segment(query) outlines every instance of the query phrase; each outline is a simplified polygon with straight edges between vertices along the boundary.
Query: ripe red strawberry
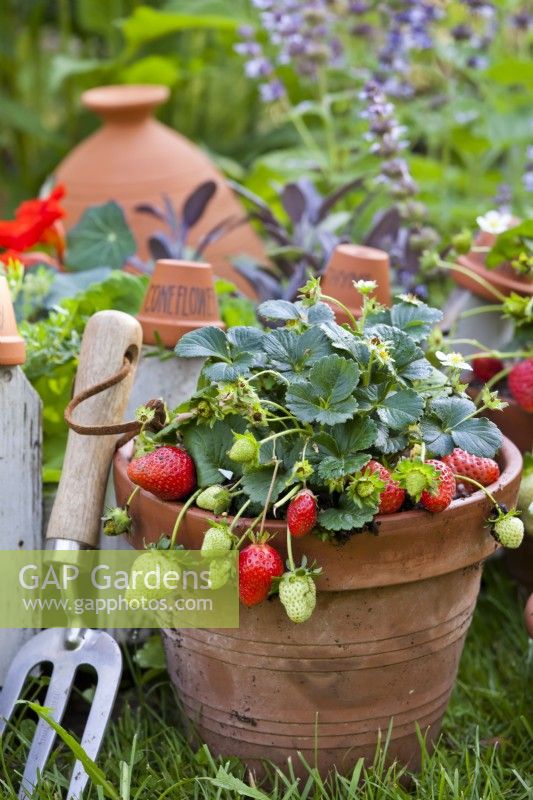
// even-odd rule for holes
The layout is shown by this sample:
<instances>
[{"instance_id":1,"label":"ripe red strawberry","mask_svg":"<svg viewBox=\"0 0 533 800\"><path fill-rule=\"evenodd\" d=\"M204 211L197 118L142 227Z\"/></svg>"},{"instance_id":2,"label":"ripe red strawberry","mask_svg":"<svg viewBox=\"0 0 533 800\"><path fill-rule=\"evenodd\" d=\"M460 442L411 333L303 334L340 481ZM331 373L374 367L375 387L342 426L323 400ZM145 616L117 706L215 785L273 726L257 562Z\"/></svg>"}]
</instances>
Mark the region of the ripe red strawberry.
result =
<instances>
[{"instance_id":1,"label":"ripe red strawberry","mask_svg":"<svg viewBox=\"0 0 533 800\"><path fill-rule=\"evenodd\" d=\"M284 571L283 562L279 553L267 543L260 544L252 543L239 552L239 594L241 602L249 607L259 604L267 598L270 590L273 578L281 576Z\"/></svg>"},{"instance_id":2,"label":"ripe red strawberry","mask_svg":"<svg viewBox=\"0 0 533 800\"><path fill-rule=\"evenodd\" d=\"M433 465L440 474L438 478L439 484L436 492L432 493L428 490L423 491L420 498L420 502L426 510L435 513L443 511L449 506L453 499L456 491L456 482L452 470L445 464L441 461L435 460L428 460L426 463Z\"/></svg>"},{"instance_id":3,"label":"ripe red strawberry","mask_svg":"<svg viewBox=\"0 0 533 800\"><path fill-rule=\"evenodd\" d=\"M481 357L473 360L472 365L475 378L480 382L485 383L495 376L496 374L504 369L504 364L500 359L492 357Z\"/></svg>"},{"instance_id":4,"label":"ripe red strawberry","mask_svg":"<svg viewBox=\"0 0 533 800\"><path fill-rule=\"evenodd\" d=\"M378 513L383 514L389 514L397 512L401 507L405 499L406 491L392 478L388 469L375 460L371 460L366 467L378 475L386 483L385 487L380 496Z\"/></svg>"},{"instance_id":5,"label":"ripe red strawberry","mask_svg":"<svg viewBox=\"0 0 533 800\"><path fill-rule=\"evenodd\" d=\"M484 486L488 486L496 481L500 475L500 470L498 464L493 459L474 456L459 448L455 448L451 454L442 458L442 461L451 469L453 473L469 477L479 482ZM469 493L476 491L476 487L465 482L465 490Z\"/></svg>"},{"instance_id":6,"label":"ripe red strawberry","mask_svg":"<svg viewBox=\"0 0 533 800\"><path fill-rule=\"evenodd\" d=\"M304 489L293 498L289 504L287 512L287 520L289 531L293 537L297 538L302 537L311 531L316 525L318 513L316 498L311 491Z\"/></svg>"},{"instance_id":7,"label":"ripe red strawberry","mask_svg":"<svg viewBox=\"0 0 533 800\"><path fill-rule=\"evenodd\" d=\"M508 384L510 392L516 401L527 411L533 412L533 357L516 364L512 369L508 377Z\"/></svg>"},{"instance_id":8,"label":"ripe red strawberry","mask_svg":"<svg viewBox=\"0 0 533 800\"><path fill-rule=\"evenodd\" d=\"M196 472L194 463L191 457L184 448L176 446L170 446L164 445L130 462L127 471L131 481L147 491L151 492L163 500L179 500L190 494L196 488Z\"/></svg>"}]
</instances>

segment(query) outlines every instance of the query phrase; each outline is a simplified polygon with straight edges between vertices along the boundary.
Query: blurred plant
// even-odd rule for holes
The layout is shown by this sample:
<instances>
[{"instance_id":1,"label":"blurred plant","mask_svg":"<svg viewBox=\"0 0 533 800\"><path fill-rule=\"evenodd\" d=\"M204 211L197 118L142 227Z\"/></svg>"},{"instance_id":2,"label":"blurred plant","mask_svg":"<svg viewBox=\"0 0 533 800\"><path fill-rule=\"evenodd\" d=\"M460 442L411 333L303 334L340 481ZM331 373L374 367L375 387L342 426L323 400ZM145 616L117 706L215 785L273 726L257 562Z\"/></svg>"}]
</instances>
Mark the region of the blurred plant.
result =
<instances>
[{"instance_id":1,"label":"blurred plant","mask_svg":"<svg viewBox=\"0 0 533 800\"><path fill-rule=\"evenodd\" d=\"M234 215L222 219L205 234L195 246L189 244L188 237L191 230L202 218L217 190L215 181L209 180L197 186L184 201L180 214L178 216L169 196L164 194L162 209L150 203L139 204L135 207L135 211L155 218L167 226L169 233L157 232L148 239L148 248L154 260L167 258L200 261L205 249L233 230L246 222L246 216L238 217ZM129 263L144 272L152 272L153 263L146 263L136 256L128 258Z\"/></svg>"}]
</instances>

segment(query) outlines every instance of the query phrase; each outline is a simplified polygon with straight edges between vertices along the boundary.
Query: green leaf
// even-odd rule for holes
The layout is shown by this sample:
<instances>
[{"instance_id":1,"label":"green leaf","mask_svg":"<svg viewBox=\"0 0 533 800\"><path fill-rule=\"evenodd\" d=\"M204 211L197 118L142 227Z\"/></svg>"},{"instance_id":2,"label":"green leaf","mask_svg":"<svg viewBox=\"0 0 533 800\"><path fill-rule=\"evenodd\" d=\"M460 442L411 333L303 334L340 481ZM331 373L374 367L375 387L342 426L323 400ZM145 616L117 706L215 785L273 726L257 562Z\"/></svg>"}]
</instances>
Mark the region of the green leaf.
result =
<instances>
[{"instance_id":1,"label":"green leaf","mask_svg":"<svg viewBox=\"0 0 533 800\"><path fill-rule=\"evenodd\" d=\"M454 441L451 435L443 430L442 425L436 417L423 419L420 425L422 439L426 444L431 454L438 456L443 456L452 452L455 446Z\"/></svg>"},{"instance_id":2,"label":"green leaf","mask_svg":"<svg viewBox=\"0 0 533 800\"><path fill-rule=\"evenodd\" d=\"M522 250L530 251L533 246L533 220L526 220L520 224L502 233L498 236L494 245L488 254L486 260L486 265L492 268L517 258Z\"/></svg>"},{"instance_id":3,"label":"green leaf","mask_svg":"<svg viewBox=\"0 0 533 800\"><path fill-rule=\"evenodd\" d=\"M401 430L418 420L422 413L424 405L424 400L413 389L406 389L389 395L385 398L377 412L380 420L390 427L397 430Z\"/></svg>"},{"instance_id":4,"label":"green leaf","mask_svg":"<svg viewBox=\"0 0 533 800\"><path fill-rule=\"evenodd\" d=\"M176 57L163 56L155 55L149 55L136 61L132 64L122 69L120 73L121 82L132 84L153 84L164 85L170 88L174 86L180 78L180 69Z\"/></svg>"},{"instance_id":5,"label":"green leaf","mask_svg":"<svg viewBox=\"0 0 533 800\"><path fill-rule=\"evenodd\" d=\"M295 304L285 300L270 300L262 303L258 306L257 311L258 315L266 319L276 320L285 322L291 320L297 321L301 318L297 307Z\"/></svg>"},{"instance_id":6,"label":"green leaf","mask_svg":"<svg viewBox=\"0 0 533 800\"><path fill-rule=\"evenodd\" d=\"M498 427L491 421L486 418L482 417L480 418L472 418L459 424L452 433L452 436L455 446L461 448L474 455L484 457L493 458L498 449L502 446L503 441L503 437Z\"/></svg>"},{"instance_id":7,"label":"green leaf","mask_svg":"<svg viewBox=\"0 0 533 800\"><path fill-rule=\"evenodd\" d=\"M404 331L418 343L427 337L435 325L440 322L443 316L442 312L438 309L430 307L423 303L417 304L402 302L394 305L391 309L390 313L392 325Z\"/></svg>"},{"instance_id":8,"label":"green leaf","mask_svg":"<svg viewBox=\"0 0 533 800\"><path fill-rule=\"evenodd\" d=\"M289 380L300 381L304 379L304 374L309 367L325 356L331 354L331 349L327 337L318 327L313 327L301 334L285 329L277 329L264 337L262 347L272 368L284 374Z\"/></svg>"},{"instance_id":9,"label":"green leaf","mask_svg":"<svg viewBox=\"0 0 533 800\"><path fill-rule=\"evenodd\" d=\"M254 355L250 353L241 353L230 363L221 361L205 366L201 374L213 382L217 382L221 381L225 382L237 380L241 375L246 375L250 370L254 363Z\"/></svg>"},{"instance_id":10,"label":"green leaf","mask_svg":"<svg viewBox=\"0 0 533 800\"><path fill-rule=\"evenodd\" d=\"M187 333L180 339L175 348L175 353L178 357L187 358L202 358L215 357L226 360L229 359L229 349L226 334L219 328L210 326Z\"/></svg>"},{"instance_id":11,"label":"green leaf","mask_svg":"<svg viewBox=\"0 0 533 800\"><path fill-rule=\"evenodd\" d=\"M162 670L166 669L166 664L165 655L160 636L156 635L151 637L145 641L141 647L137 649L134 655L134 662L142 669Z\"/></svg>"},{"instance_id":12,"label":"green leaf","mask_svg":"<svg viewBox=\"0 0 533 800\"><path fill-rule=\"evenodd\" d=\"M232 347L232 355L238 354L243 352L252 353L261 348L264 337L264 333L260 329L248 326L236 326L229 329L227 334L227 338Z\"/></svg>"},{"instance_id":13,"label":"green leaf","mask_svg":"<svg viewBox=\"0 0 533 800\"><path fill-rule=\"evenodd\" d=\"M393 436L386 425L379 423L377 427L377 435L374 447L383 454L391 454L399 452L405 449L408 444L408 438L406 434L402 433Z\"/></svg>"},{"instance_id":14,"label":"green leaf","mask_svg":"<svg viewBox=\"0 0 533 800\"><path fill-rule=\"evenodd\" d=\"M236 795L254 800L269 800L269 796L258 789L250 786L238 778L226 771L223 767L219 767L215 778L208 778L202 779L221 789Z\"/></svg>"},{"instance_id":15,"label":"green leaf","mask_svg":"<svg viewBox=\"0 0 533 800\"><path fill-rule=\"evenodd\" d=\"M328 425L344 422L352 417L357 409L357 402L352 394L359 380L359 369L355 363L337 355L331 355L320 360L311 368L308 381L294 385L286 393L286 405L299 420L306 422L316 422Z\"/></svg>"},{"instance_id":16,"label":"green leaf","mask_svg":"<svg viewBox=\"0 0 533 800\"><path fill-rule=\"evenodd\" d=\"M216 421L212 427L193 423L182 429L184 442L187 449L195 463L199 487L206 487L221 482L221 469L240 475L240 465L230 459L227 454L233 443L233 431L242 433L246 426L245 421L235 416L231 416L223 420Z\"/></svg>"},{"instance_id":17,"label":"green leaf","mask_svg":"<svg viewBox=\"0 0 533 800\"><path fill-rule=\"evenodd\" d=\"M430 406L430 411L442 422L443 430L450 430L455 427L476 410L475 404L470 399L453 396L454 397L441 398L434 400Z\"/></svg>"},{"instance_id":18,"label":"green leaf","mask_svg":"<svg viewBox=\"0 0 533 800\"><path fill-rule=\"evenodd\" d=\"M127 224L121 207L116 202L112 201L105 204L88 208L83 214L80 220L69 232L67 236L67 265L70 270L75 272L102 266L120 269L129 257L136 252L136 243Z\"/></svg>"},{"instance_id":19,"label":"green leaf","mask_svg":"<svg viewBox=\"0 0 533 800\"><path fill-rule=\"evenodd\" d=\"M320 326L335 349L341 350L348 353L361 363L367 364L371 353L365 343L357 339L351 332L339 325L334 321L327 321Z\"/></svg>"},{"instance_id":20,"label":"green leaf","mask_svg":"<svg viewBox=\"0 0 533 800\"><path fill-rule=\"evenodd\" d=\"M425 377L431 373L431 365L425 361L423 352L410 335L396 328L382 324L365 328L365 334L375 336L389 344L389 351L393 360L393 367L399 376L412 380ZM415 364L419 365L413 370Z\"/></svg>"},{"instance_id":21,"label":"green leaf","mask_svg":"<svg viewBox=\"0 0 533 800\"><path fill-rule=\"evenodd\" d=\"M246 471L243 476L242 481L242 487L250 499L259 504L264 505L268 497L274 471L274 465L263 465ZM280 466L278 469L271 496L271 503L275 502L278 498L281 492L287 486L287 472Z\"/></svg>"},{"instance_id":22,"label":"green leaf","mask_svg":"<svg viewBox=\"0 0 533 800\"><path fill-rule=\"evenodd\" d=\"M318 474L322 479L327 480L352 474L366 465L371 457L367 453L359 452L373 445L377 434L377 426L370 418L362 420L355 420L334 426L327 431L319 433L312 442L318 446L318 452L313 460L318 462Z\"/></svg>"},{"instance_id":23,"label":"green leaf","mask_svg":"<svg viewBox=\"0 0 533 800\"><path fill-rule=\"evenodd\" d=\"M25 703L29 708L50 726L82 765L93 784L97 787L100 787L105 795L112 800L120 800L120 796L113 786L107 780L104 773L88 755L77 740L53 718L51 709L42 706L36 702L28 701L20 701Z\"/></svg>"},{"instance_id":24,"label":"green leaf","mask_svg":"<svg viewBox=\"0 0 533 800\"><path fill-rule=\"evenodd\" d=\"M337 507L323 510L319 513L318 521L320 526L327 530L336 532L341 531L349 532L361 529L364 525L372 520L377 511L377 506L369 508L356 507L350 499L343 495L341 498Z\"/></svg>"},{"instance_id":25,"label":"green leaf","mask_svg":"<svg viewBox=\"0 0 533 800\"><path fill-rule=\"evenodd\" d=\"M147 6L138 6L132 15L121 23L123 34L126 41L130 48L135 49L146 43L180 31L205 30L236 31L241 21L227 16L210 14L184 14L159 11Z\"/></svg>"}]
</instances>

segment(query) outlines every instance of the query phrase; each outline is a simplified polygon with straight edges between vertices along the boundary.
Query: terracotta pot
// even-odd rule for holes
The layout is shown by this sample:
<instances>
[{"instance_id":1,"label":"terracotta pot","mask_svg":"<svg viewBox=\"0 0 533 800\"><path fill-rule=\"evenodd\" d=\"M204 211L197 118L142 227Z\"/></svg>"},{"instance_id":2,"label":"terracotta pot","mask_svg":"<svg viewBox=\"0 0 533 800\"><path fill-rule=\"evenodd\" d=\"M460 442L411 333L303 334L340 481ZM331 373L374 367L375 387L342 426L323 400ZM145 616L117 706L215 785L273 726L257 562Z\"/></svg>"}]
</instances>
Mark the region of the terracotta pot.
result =
<instances>
[{"instance_id":1,"label":"terracotta pot","mask_svg":"<svg viewBox=\"0 0 533 800\"><path fill-rule=\"evenodd\" d=\"M489 418L499 427L503 434L509 438L519 449L523 454L533 450L533 413L527 411L521 406L510 396L504 395L504 399L509 405L501 411L485 411L482 415Z\"/></svg>"},{"instance_id":2,"label":"terracotta pot","mask_svg":"<svg viewBox=\"0 0 533 800\"><path fill-rule=\"evenodd\" d=\"M458 264L467 268L507 296L513 291L523 296L533 296L533 281L524 277L519 276L509 264L504 264L497 268L489 270L485 266L485 253L471 252L458 258ZM453 269L452 274L456 283L476 295L494 303L495 299L494 295L473 278ZM496 235L481 231L475 240L476 247L492 247L497 239Z\"/></svg>"},{"instance_id":3,"label":"terracotta pot","mask_svg":"<svg viewBox=\"0 0 533 800\"><path fill-rule=\"evenodd\" d=\"M165 228L162 223L148 215L136 213L133 209L137 204L147 202L161 206L163 193L168 194L178 211L192 190L205 180L215 180L218 189L203 218L191 231L191 240L194 244L210 229L229 216L244 217L245 211L226 183L223 176L199 148L152 117L154 109L168 99L169 93L167 87L154 85L101 86L82 94L82 103L103 119L103 127L80 144L60 163L55 173L58 180L66 185L67 192L63 205L67 213L66 222L68 228L74 225L88 206L114 200L121 204L135 236L141 257L148 257L147 240L155 231ZM251 292L249 284L234 271L228 259L243 252L264 261L265 252L260 239L247 222L206 249L205 258L215 265L216 273L234 282L247 294Z\"/></svg>"},{"instance_id":4,"label":"terracotta pot","mask_svg":"<svg viewBox=\"0 0 533 800\"><path fill-rule=\"evenodd\" d=\"M341 301L351 312L355 316L359 315L362 307L363 297L353 286L353 281L362 280L373 280L377 282L376 298L385 306L389 306L391 302L390 281L390 263L387 253L379 249L353 244L339 244L334 250L328 263L321 283L323 292ZM349 321L348 317L337 305L333 306L337 321L341 324Z\"/></svg>"},{"instance_id":5,"label":"terracotta pot","mask_svg":"<svg viewBox=\"0 0 533 800\"><path fill-rule=\"evenodd\" d=\"M25 343L21 336L18 334L16 321L7 280L5 277L0 275L0 366L7 366L20 365L25 362Z\"/></svg>"},{"instance_id":6,"label":"terracotta pot","mask_svg":"<svg viewBox=\"0 0 533 800\"><path fill-rule=\"evenodd\" d=\"M315 615L302 626L291 624L278 600L241 611L239 630L165 630L163 636L169 671L190 722L214 752L226 756L236 754L257 768L261 759L269 759L281 766L293 755L296 773L306 773L295 753L299 749L311 765L316 764L323 775L335 765L341 772L349 771L360 756L372 758L380 730L385 736L391 718L394 722L388 756L416 769L421 756L414 723L428 733L428 744L436 739L453 685L479 588L482 562L498 547L484 524L490 508L483 494L477 492L466 499L456 500L445 513L434 515L420 510L378 517L379 535L356 534L340 547L311 536L293 543L297 563L304 553L323 566ZM138 549L171 529L180 507L141 491L131 505L135 528L131 541ZM513 444L506 440L501 455L502 476L491 489L500 502L515 503L519 485L522 458ZM212 517L196 508L188 512L179 539L185 547L198 549ZM123 504L133 489L127 475L128 451L124 449L115 456L114 475L118 501ZM273 533L282 556L286 556L284 523L270 520L267 527Z\"/></svg>"},{"instance_id":7,"label":"terracotta pot","mask_svg":"<svg viewBox=\"0 0 533 800\"><path fill-rule=\"evenodd\" d=\"M163 259L157 262L138 317L143 329L143 343L148 344L158 344L155 336L157 332L163 344L170 348L174 347L179 339L186 333L206 325L224 328L220 318L211 264L204 263Z\"/></svg>"},{"instance_id":8,"label":"terracotta pot","mask_svg":"<svg viewBox=\"0 0 533 800\"><path fill-rule=\"evenodd\" d=\"M524 617L527 631L530 637L533 638L533 594L531 594L526 605L524 612Z\"/></svg>"}]
</instances>

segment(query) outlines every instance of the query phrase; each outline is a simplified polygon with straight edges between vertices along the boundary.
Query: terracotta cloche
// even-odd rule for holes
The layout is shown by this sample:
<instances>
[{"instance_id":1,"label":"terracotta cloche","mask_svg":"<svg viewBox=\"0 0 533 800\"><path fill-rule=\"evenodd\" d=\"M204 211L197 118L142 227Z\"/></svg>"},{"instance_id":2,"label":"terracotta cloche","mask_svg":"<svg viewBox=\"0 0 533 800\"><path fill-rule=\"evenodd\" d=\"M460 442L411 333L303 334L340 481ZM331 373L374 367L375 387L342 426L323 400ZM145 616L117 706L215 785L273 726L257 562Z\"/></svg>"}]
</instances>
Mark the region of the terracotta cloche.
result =
<instances>
[{"instance_id":1,"label":"terracotta cloche","mask_svg":"<svg viewBox=\"0 0 533 800\"><path fill-rule=\"evenodd\" d=\"M215 180L217 191L205 214L191 232L190 241L194 244L218 223L230 216L244 217L246 212L225 181L224 177L200 148L153 117L154 110L169 98L168 87L156 85L110 85L89 90L82 94L82 104L103 119L103 126L83 141L55 169L56 179L66 186L67 192L63 205L67 213L66 228L74 226L88 206L114 200L122 206L137 242L139 256L148 257L146 242L151 234L165 227L156 219L133 210L140 203L161 204L162 194L168 195L179 212L190 192L205 180ZM267 258L261 241L249 223L244 223L205 249L205 257L214 267L216 275L232 281L249 296L253 291L250 286L231 266L230 257L247 254L262 262Z\"/></svg>"}]
</instances>

